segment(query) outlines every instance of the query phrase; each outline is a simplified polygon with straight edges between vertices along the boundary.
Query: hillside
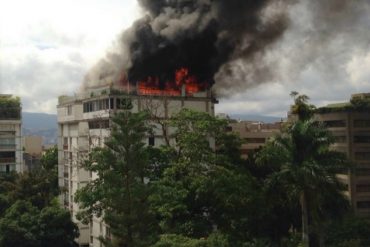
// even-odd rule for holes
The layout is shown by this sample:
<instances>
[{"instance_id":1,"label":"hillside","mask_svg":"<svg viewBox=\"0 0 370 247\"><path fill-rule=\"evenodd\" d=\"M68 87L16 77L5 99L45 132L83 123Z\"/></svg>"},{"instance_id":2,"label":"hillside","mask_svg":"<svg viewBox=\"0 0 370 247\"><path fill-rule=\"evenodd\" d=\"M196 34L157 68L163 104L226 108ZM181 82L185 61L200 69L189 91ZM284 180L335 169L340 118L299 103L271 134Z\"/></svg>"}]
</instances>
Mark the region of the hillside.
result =
<instances>
[{"instance_id":1,"label":"hillside","mask_svg":"<svg viewBox=\"0 0 370 247\"><path fill-rule=\"evenodd\" d=\"M36 113L22 112L23 134L26 135L35 135L42 136L44 140L44 144L56 144L57 140L57 116L54 114Z\"/></svg>"}]
</instances>

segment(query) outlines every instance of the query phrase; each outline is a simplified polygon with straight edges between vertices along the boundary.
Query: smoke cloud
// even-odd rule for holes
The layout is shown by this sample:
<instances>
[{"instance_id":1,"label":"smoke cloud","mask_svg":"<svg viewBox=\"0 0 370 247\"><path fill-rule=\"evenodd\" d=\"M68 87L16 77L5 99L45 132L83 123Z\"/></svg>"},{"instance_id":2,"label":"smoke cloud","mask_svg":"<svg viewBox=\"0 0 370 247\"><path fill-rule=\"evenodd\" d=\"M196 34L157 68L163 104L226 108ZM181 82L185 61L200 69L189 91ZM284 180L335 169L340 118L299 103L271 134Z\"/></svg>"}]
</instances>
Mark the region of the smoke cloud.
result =
<instances>
[{"instance_id":1,"label":"smoke cloud","mask_svg":"<svg viewBox=\"0 0 370 247\"><path fill-rule=\"evenodd\" d=\"M84 86L88 86L112 83L135 83L151 76L159 77L160 82L173 81L174 71L185 66L202 82L208 82L219 96L226 96L266 82L290 80L304 68L313 64L324 64L323 69L333 71L336 66L330 67L346 56L346 49L365 49L370 39L367 30L369 23L369 0L330 0L324 1L316 0L164 0L137 0L145 13L144 17L138 20L127 30L123 32L115 50L110 52L86 75Z\"/></svg>"}]
</instances>

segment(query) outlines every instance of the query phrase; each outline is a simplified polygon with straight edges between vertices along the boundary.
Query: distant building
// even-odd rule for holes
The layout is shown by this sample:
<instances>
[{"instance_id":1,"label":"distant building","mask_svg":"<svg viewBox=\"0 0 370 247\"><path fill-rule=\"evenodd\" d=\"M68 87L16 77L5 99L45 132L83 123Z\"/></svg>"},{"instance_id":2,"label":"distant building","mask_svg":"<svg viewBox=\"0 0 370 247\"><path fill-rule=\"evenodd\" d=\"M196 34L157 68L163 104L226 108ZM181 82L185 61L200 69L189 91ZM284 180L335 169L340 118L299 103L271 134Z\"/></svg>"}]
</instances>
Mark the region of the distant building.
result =
<instances>
[{"instance_id":1,"label":"distant building","mask_svg":"<svg viewBox=\"0 0 370 247\"><path fill-rule=\"evenodd\" d=\"M258 149L264 145L268 139L280 133L282 122L272 123L264 123L256 121L241 121L239 122L233 122L229 123L229 130L235 133L237 133L244 142L241 147L242 155L245 158L252 152Z\"/></svg>"},{"instance_id":2,"label":"distant building","mask_svg":"<svg viewBox=\"0 0 370 247\"><path fill-rule=\"evenodd\" d=\"M335 104L331 104L318 109L316 116L317 119L324 122L335 138L335 142L333 148L338 151L345 153L355 166L352 172L344 170L343 174L338 175L339 179L348 186L348 192L346 193L350 200L356 214L361 216L370 217L370 93L365 94L353 94L350 102Z\"/></svg>"},{"instance_id":3,"label":"distant building","mask_svg":"<svg viewBox=\"0 0 370 247\"><path fill-rule=\"evenodd\" d=\"M23 166L22 135L21 106L20 99L11 95L0 94L0 173L8 173L12 171L22 172L24 168Z\"/></svg>"},{"instance_id":4,"label":"distant building","mask_svg":"<svg viewBox=\"0 0 370 247\"><path fill-rule=\"evenodd\" d=\"M43 137L41 136L23 136L23 142L24 152L30 154L34 156L39 157L42 155L43 147Z\"/></svg>"},{"instance_id":5,"label":"distant building","mask_svg":"<svg viewBox=\"0 0 370 247\"><path fill-rule=\"evenodd\" d=\"M23 136L22 140L22 144L24 153L23 155L24 159L24 166L26 171L30 171L35 170L39 168L40 160L40 159L42 155L43 147L42 145L43 141L43 137L41 136Z\"/></svg>"},{"instance_id":6,"label":"distant building","mask_svg":"<svg viewBox=\"0 0 370 247\"><path fill-rule=\"evenodd\" d=\"M164 132L169 133L173 133L173 129L161 126L160 121L169 118L183 108L187 108L208 113L214 116L214 100L209 90L205 91L188 94L184 88L181 92L175 91L161 91L157 89L144 90L138 87L136 92L126 93L117 90L109 86L97 88L90 88L84 93L73 96L60 96L57 108L58 122L58 157L59 185L64 188L65 193L62 196L61 200L65 207L70 210L74 221L78 223L80 235L77 241L80 246L89 246L93 247L101 246L99 236L110 237L110 229L101 219L93 218L89 225L85 225L77 221L76 214L79 209L78 205L74 201L74 195L77 189L80 188L93 179L96 175L87 171L80 167L81 158L95 147L103 146L106 139L110 134L111 119L121 108L123 104L128 105L132 105L132 112L138 112L144 110L149 110L153 116L154 132L153 136L148 136L146 141L148 145L158 146L166 144L169 140L164 137L168 136Z\"/></svg>"}]
</instances>

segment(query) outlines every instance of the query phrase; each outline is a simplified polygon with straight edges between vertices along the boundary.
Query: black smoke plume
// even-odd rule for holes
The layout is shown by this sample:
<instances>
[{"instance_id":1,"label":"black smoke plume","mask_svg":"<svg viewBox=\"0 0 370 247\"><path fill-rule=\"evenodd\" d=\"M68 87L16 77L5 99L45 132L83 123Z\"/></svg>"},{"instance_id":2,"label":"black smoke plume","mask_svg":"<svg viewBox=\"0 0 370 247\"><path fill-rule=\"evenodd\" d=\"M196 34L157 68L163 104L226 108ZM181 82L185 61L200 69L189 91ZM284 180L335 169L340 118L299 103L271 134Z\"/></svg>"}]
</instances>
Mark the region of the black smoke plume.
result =
<instances>
[{"instance_id":1,"label":"black smoke plume","mask_svg":"<svg viewBox=\"0 0 370 247\"><path fill-rule=\"evenodd\" d=\"M267 7L275 3L283 3L277 0L137 0L147 15L134 23L132 27L124 32L120 41L120 48L118 52L108 54L86 77L87 84L91 84L112 82L116 83L122 80L127 80L132 83L143 80L150 76L159 78L161 82L173 81L175 70L184 67L188 68L191 74L196 75L199 81L213 84L215 75L219 70L221 66L232 60L240 58L252 58L261 51L278 39L283 33L287 27L288 22L286 16L280 12L270 14L266 12Z\"/></svg>"},{"instance_id":2,"label":"black smoke plume","mask_svg":"<svg viewBox=\"0 0 370 247\"><path fill-rule=\"evenodd\" d=\"M149 77L158 77L162 83L173 80L175 70L185 66L201 81L212 85L217 94L227 96L236 92L241 92L250 87L266 82L274 82L294 81L294 77L310 65L334 77L342 74L338 69L343 67L350 59L351 51L366 53L370 43L370 35L368 31L370 4L370 0L137 0L146 15L138 20L127 30L123 32L114 51L107 54L86 76L84 86L112 83L116 84L129 82L133 84Z\"/></svg>"}]
</instances>

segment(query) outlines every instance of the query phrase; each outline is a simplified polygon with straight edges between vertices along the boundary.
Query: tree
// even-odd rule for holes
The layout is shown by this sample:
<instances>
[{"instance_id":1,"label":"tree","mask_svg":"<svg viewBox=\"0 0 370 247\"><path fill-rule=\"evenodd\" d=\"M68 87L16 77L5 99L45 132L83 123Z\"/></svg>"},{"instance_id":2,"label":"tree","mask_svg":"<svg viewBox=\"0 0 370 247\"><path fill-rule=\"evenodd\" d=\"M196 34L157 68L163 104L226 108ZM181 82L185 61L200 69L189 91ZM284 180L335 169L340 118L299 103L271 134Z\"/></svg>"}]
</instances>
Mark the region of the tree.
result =
<instances>
[{"instance_id":1,"label":"tree","mask_svg":"<svg viewBox=\"0 0 370 247\"><path fill-rule=\"evenodd\" d=\"M347 215L347 216L341 219L337 219L327 224L324 231L326 235L324 241L326 246L335 247L333 246L352 247L364 247L370 245L370 224L368 220L351 215Z\"/></svg>"},{"instance_id":2,"label":"tree","mask_svg":"<svg viewBox=\"0 0 370 247\"><path fill-rule=\"evenodd\" d=\"M53 206L46 207L40 210L27 201L18 200L8 209L0 220L0 246L27 247L50 247L54 246L59 247L70 247L74 246L74 240L78 235L78 227L71 221L71 217L68 211L61 209L55 202Z\"/></svg>"},{"instance_id":3,"label":"tree","mask_svg":"<svg viewBox=\"0 0 370 247\"><path fill-rule=\"evenodd\" d=\"M150 182L153 186L153 192L150 198L154 209L158 215L162 232L166 234L174 234L193 239L207 238L213 235L216 227L221 234L225 234L235 246L250 239L248 227L250 223L250 212L256 212L258 207L254 206L258 198L255 181L246 170L241 167L240 150L241 141L238 137L230 133L226 133L227 122L204 113L184 109L171 119L171 127L176 130L172 137L176 141L171 151L165 151L172 157L166 160L162 158L160 163L165 161L165 168L156 180Z\"/></svg>"},{"instance_id":4,"label":"tree","mask_svg":"<svg viewBox=\"0 0 370 247\"><path fill-rule=\"evenodd\" d=\"M31 172L17 173L13 173L0 177L0 246L30 246L52 247L50 246L65 247L74 246L74 239L79 235L77 226L71 220L71 214L66 210L59 207L57 197L59 191L55 183L56 169L56 153L54 150L48 158L43 157L43 162L50 161L48 166L44 166L37 170Z\"/></svg>"},{"instance_id":5,"label":"tree","mask_svg":"<svg viewBox=\"0 0 370 247\"><path fill-rule=\"evenodd\" d=\"M146 180L148 176L148 156L143 141L150 130L148 123L148 114L145 112L134 113L126 110L117 114L113 119L113 128L109 140L105 143L105 147L96 149L89 155L89 159L82 165L89 171L96 173L97 177L76 193L76 202L80 202L81 213L80 211L77 217L87 223L93 216L102 217L106 223L110 226L114 245L127 247L148 246L156 240L156 227L155 220L148 204L148 198L150 190L149 185Z\"/></svg>"},{"instance_id":6,"label":"tree","mask_svg":"<svg viewBox=\"0 0 370 247\"><path fill-rule=\"evenodd\" d=\"M261 164L269 163L278 168L270 178L271 188L281 183L290 194L291 198L295 198L300 201L302 220L302 241L305 246L309 246L309 219L316 220L320 218L322 211L321 207L323 204L325 195L331 194L340 190L343 188L336 178L336 174L344 168L348 168L348 164L344 154L333 151L328 147L333 143L333 139L323 124L314 121L309 117L313 115L307 110L313 107L305 105L307 97L299 96L296 99L296 107L299 120L293 123L286 131L272 141L259 153L258 162Z\"/></svg>"}]
</instances>

